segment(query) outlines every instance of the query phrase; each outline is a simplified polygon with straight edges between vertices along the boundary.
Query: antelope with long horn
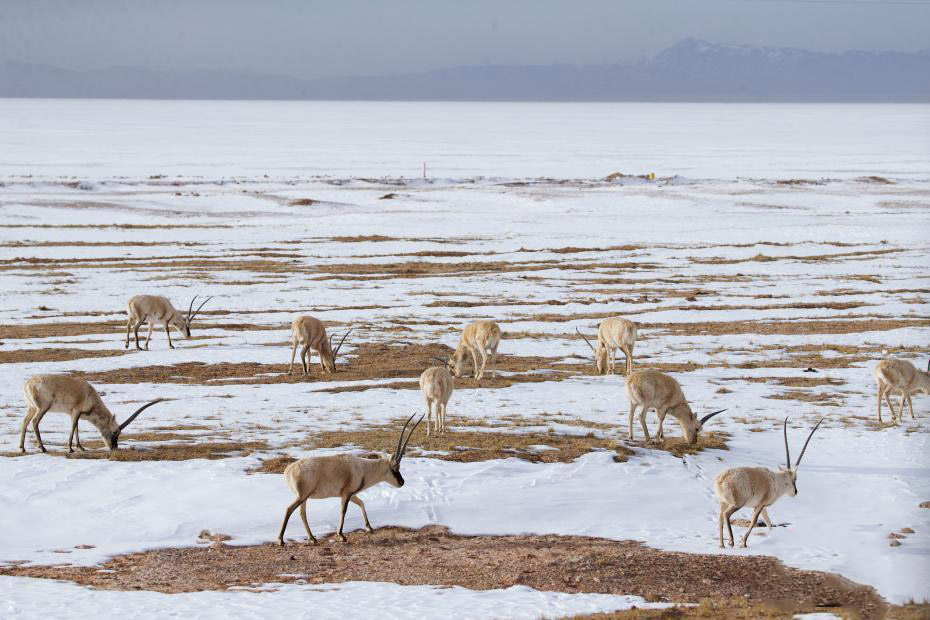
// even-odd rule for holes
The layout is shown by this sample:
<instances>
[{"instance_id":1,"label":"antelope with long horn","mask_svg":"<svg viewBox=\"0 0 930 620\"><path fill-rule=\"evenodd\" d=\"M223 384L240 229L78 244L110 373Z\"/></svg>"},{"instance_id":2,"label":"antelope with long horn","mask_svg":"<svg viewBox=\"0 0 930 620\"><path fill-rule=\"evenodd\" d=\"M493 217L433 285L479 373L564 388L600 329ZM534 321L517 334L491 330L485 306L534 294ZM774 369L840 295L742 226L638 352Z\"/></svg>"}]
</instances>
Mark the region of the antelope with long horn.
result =
<instances>
[{"instance_id":1,"label":"antelope with long horn","mask_svg":"<svg viewBox=\"0 0 930 620\"><path fill-rule=\"evenodd\" d=\"M637 336L637 326L635 322L619 317L610 317L602 321L598 327L597 339L598 343L596 348L576 326L576 332L583 338L594 353L597 372L602 375L616 372L616 355L618 349L623 351L626 357L625 374L629 375L632 371L633 361L633 350Z\"/></svg>"},{"instance_id":2,"label":"antelope with long horn","mask_svg":"<svg viewBox=\"0 0 930 620\"><path fill-rule=\"evenodd\" d=\"M426 404L427 436L431 435L431 419L435 410L436 422L436 432L442 434L445 430L445 420L447 404L454 389L454 380L447 368L434 366L426 369L420 376L419 382Z\"/></svg>"},{"instance_id":3,"label":"antelope with long horn","mask_svg":"<svg viewBox=\"0 0 930 620\"><path fill-rule=\"evenodd\" d=\"M310 357L309 353L311 349L318 353L321 373L335 373L335 360L342 345L352 329L348 330L342 337L334 351L332 346L333 336L327 337L325 326L320 320L310 316L298 316L293 320L291 337L292 353L288 374L292 372L294 359L298 343L303 344L300 355L304 375L309 375Z\"/></svg>"},{"instance_id":4,"label":"antelope with long horn","mask_svg":"<svg viewBox=\"0 0 930 620\"><path fill-rule=\"evenodd\" d=\"M713 412L698 419L691 409L678 382L669 375L655 370L645 369L632 372L626 377L626 389L630 404L628 423L628 438L633 440L633 418L638 407L642 407L639 418L647 442L651 439L644 417L650 409L655 409L659 419L659 427L656 437L657 441L664 439L664 420L667 414L671 414L679 422L687 443L694 445L697 441L698 435L704 424L714 416L725 411L725 409Z\"/></svg>"},{"instance_id":5,"label":"antelope with long horn","mask_svg":"<svg viewBox=\"0 0 930 620\"><path fill-rule=\"evenodd\" d=\"M474 377L480 381L486 365L490 359L492 376L496 377L496 370L494 362L501 337L501 330L495 322L488 320L480 320L467 325L464 329L457 348L449 359L447 365L449 371L457 378L462 376L464 372L466 355L470 355L473 363ZM481 359L480 367L478 363L479 355Z\"/></svg>"},{"instance_id":6,"label":"antelope with long horn","mask_svg":"<svg viewBox=\"0 0 930 620\"><path fill-rule=\"evenodd\" d=\"M910 395L921 392L930 395L930 361L928 361L927 372L923 371L917 368L910 362L898 359L881 360L876 366L874 374L878 387L878 421L882 422L881 411L882 399L884 398L891 411L893 422L899 422L903 417L905 400L908 405L913 419L916 419ZM897 416L889 396L894 391L899 391L903 395Z\"/></svg>"},{"instance_id":7,"label":"antelope with long horn","mask_svg":"<svg viewBox=\"0 0 930 620\"><path fill-rule=\"evenodd\" d=\"M402 428L394 455L383 455L379 458L372 459L351 455L322 456L302 459L288 465L284 472L285 479L290 489L298 496L287 508L278 538L279 545L284 546L284 533L291 514L299 507L301 519L308 537L308 544L316 544L316 539L311 532L306 515L306 503L309 498L320 499L335 497L341 498L341 510L337 536L343 542L347 542L343 532L344 521L349 501L358 505L362 513L366 531L370 533L374 531L370 524L363 501L358 497L358 493L380 482L385 482L394 487L402 487L405 482L400 472L401 462L410 439L423 417L418 420L405 438L404 434L410 421L417 414L413 413Z\"/></svg>"},{"instance_id":8,"label":"antelope with long horn","mask_svg":"<svg viewBox=\"0 0 930 620\"><path fill-rule=\"evenodd\" d=\"M136 348L140 350L138 332L140 326L147 321L149 325L148 337L145 342L145 350L148 350L155 323L161 323L165 330L170 348L175 348L171 340L169 326L174 327L188 339L191 335L190 328L193 320L203 307L213 297L209 297L198 306L197 310L193 310L193 306L198 296L192 299L187 314L183 315L177 311L166 297L150 295L137 295L130 299L127 306L128 317L127 322L125 348L129 349L130 331L134 332Z\"/></svg>"},{"instance_id":9,"label":"antelope with long horn","mask_svg":"<svg viewBox=\"0 0 930 620\"><path fill-rule=\"evenodd\" d=\"M767 512L767 507L773 505L782 495L797 496L797 471L812 436L822 422L822 417L808 435L798 459L792 468L787 435L787 416L784 422L784 439L786 455L786 466L775 471L760 467L742 467L726 469L716 476L714 482L714 490L719 502L718 528L719 546L724 548L723 527L725 522L729 533L729 546L734 547L734 536L730 519L734 512L745 506L753 507L753 514L749 527L742 538L740 547L745 548L750 534L761 513L771 534L773 524Z\"/></svg>"},{"instance_id":10,"label":"antelope with long horn","mask_svg":"<svg viewBox=\"0 0 930 620\"><path fill-rule=\"evenodd\" d=\"M19 449L25 454L25 437L27 426L31 420L34 434L40 450L47 453L40 434L39 425L44 415L49 411L68 413L71 418L71 430L68 442L69 452L74 452L72 441L76 439L77 447L84 452L78 433L78 421L82 418L88 421L98 429L107 448L112 451L117 449L120 433L146 409L164 399L157 399L142 406L126 419L122 424L118 424L114 416L107 408L94 388L83 379L66 375L38 375L27 380L24 386L24 393L27 404L27 412L21 427Z\"/></svg>"}]
</instances>

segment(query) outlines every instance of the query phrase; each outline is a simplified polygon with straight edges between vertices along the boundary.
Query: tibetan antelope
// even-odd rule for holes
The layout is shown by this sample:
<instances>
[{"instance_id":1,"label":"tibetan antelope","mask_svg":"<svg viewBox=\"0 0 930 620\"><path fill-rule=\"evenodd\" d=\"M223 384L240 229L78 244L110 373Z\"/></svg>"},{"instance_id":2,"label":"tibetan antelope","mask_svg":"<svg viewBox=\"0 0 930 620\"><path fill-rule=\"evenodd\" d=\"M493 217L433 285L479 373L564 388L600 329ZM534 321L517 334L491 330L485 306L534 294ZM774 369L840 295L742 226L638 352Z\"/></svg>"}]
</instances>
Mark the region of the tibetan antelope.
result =
<instances>
[{"instance_id":1,"label":"tibetan antelope","mask_svg":"<svg viewBox=\"0 0 930 620\"><path fill-rule=\"evenodd\" d=\"M40 451L47 452L40 435L39 425L44 415L49 411L68 413L71 418L71 430L68 442L69 452L74 452L72 440L76 439L77 447L84 452L78 433L78 420L83 417L97 428L109 450L117 450L120 433L145 409L163 400L157 399L140 407L121 424L117 423L114 416L107 408L94 388L86 380L66 375L38 375L27 380L24 386L24 393L27 404L27 412L21 427L19 449L25 454L25 434L30 420Z\"/></svg>"},{"instance_id":2,"label":"tibetan antelope","mask_svg":"<svg viewBox=\"0 0 930 620\"><path fill-rule=\"evenodd\" d=\"M731 515L744 506L753 507L753 514L749 527L742 538L740 547L745 548L750 534L761 514L764 518L770 533L774 525L767 512L767 507L772 505L783 495L794 497L797 493L796 479L797 469L812 436L824 419L818 421L808 436L793 468L791 464L787 435L787 417L784 422L784 438L786 454L786 467L774 471L761 467L742 467L726 469L716 476L714 482L714 490L719 502L718 528L719 546L724 548L723 527L725 522L729 533L729 546L734 547L734 539L731 521Z\"/></svg>"},{"instance_id":3,"label":"tibetan antelope","mask_svg":"<svg viewBox=\"0 0 930 620\"><path fill-rule=\"evenodd\" d=\"M633 350L637 336L637 326L635 322L619 317L612 317L604 320L599 324L597 336L598 344L596 349L576 326L576 330L583 338L594 353L597 372L602 375L616 372L616 354L618 349L623 351L626 357L625 374L629 375L632 371L633 359Z\"/></svg>"},{"instance_id":4,"label":"tibetan antelope","mask_svg":"<svg viewBox=\"0 0 930 620\"><path fill-rule=\"evenodd\" d=\"M208 297L195 311L192 304L196 301L197 295L192 300L187 314L183 315L177 311L166 297L150 295L137 295L130 299L127 306L128 317L127 322L125 348L129 349L130 331L134 332L136 348L140 350L138 332L141 325L147 321L149 325L149 330L144 349L148 350L155 323L161 323L165 330L170 348L175 348L171 340L169 326L174 327L188 339L191 335L190 328L193 320L204 304L213 297Z\"/></svg>"},{"instance_id":5,"label":"tibetan antelope","mask_svg":"<svg viewBox=\"0 0 930 620\"><path fill-rule=\"evenodd\" d=\"M299 505L301 518L308 537L308 544L316 544L316 539L311 532L306 515L306 503L308 499L341 498L341 512L337 535L342 542L347 542L343 532L344 521L349 501L355 503L361 510L366 530L370 533L374 531L370 524L364 504L357 494L380 482L385 482L394 487L402 487L405 482L400 472L401 461L411 436L422 420L422 416L404 439L404 434L415 413L406 422L401 432L394 454L372 459L351 455L322 456L302 459L288 465L283 474L289 487L297 496L296 500L287 507L278 538L279 545L284 546L284 533L291 514Z\"/></svg>"},{"instance_id":6,"label":"tibetan antelope","mask_svg":"<svg viewBox=\"0 0 930 620\"><path fill-rule=\"evenodd\" d=\"M421 375L419 381L422 393L426 402L427 436L431 435L431 420L434 410L436 417L436 433L445 433L445 419L447 404L454 389L454 380L450 372L444 367L434 367L427 368Z\"/></svg>"},{"instance_id":7,"label":"tibetan antelope","mask_svg":"<svg viewBox=\"0 0 930 620\"><path fill-rule=\"evenodd\" d=\"M883 396L890 409L893 422L900 421L903 417L905 399L909 406L912 418L915 419L912 402L911 395L920 392L930 395L930 360L926 372L919 369L908 361L896 359L881 360L876 366L874 373L878 388L878 421L882 422L881 409ZM897 417L889 396L894 391L899 391L903 395Z\"/></svg>"},{"instance_id":8,"label":"tibetan antelope","mask_svg":"<svg viewBox=\"0 0 930 620\"><path fill-rule=\"evenodd\" d=\"M631 372L626 379L626 389L630 404L628 423L628 439L633 440L633 419L637 408L642 407L639 418L646 440L650 440L650 435L644 418L650 409L655 409L659 419L659 427L656 437L657 441L665 438L663 429L665 416L669 413L678 420L686 440L690 444L695 444L702 427L709 419L725 410L714 411L699 420L692 411L678 382L672 377L657 370L645 369Z\"/></svg>"},{"instance_id":9,"label":"tibetan antelope","mask_svg":"<svg viewBox=\"0 0 930 620\"><path fill-rule=\"evenodd\" d=\"M501 335L501 330L495 322L488 320L480 320L467 325L463 331L459 344L447 363L448 370L456 377L461 377L464 371L466 354L470 354L473 363L475 379L481 380L486 364L490 359L492 376L496 377L496 369L494 363ZM479 354L481 359L481 363L479 368L478 359Z\"/></svg>"},{"instance_id":10,"label":"tibetan antelope","mask_svg":"<svg viewBox=\"0 0 930 620\"><path fill-rule=\"evenodd\" d=\"M319 356L321 373L334 373L336 356L352 328L345 333L334 351L332 347L333 336L327 337L325 327L321 321L311 316L298 316L293 320L291 340L292 344L292 355L288 373L291 373L298 343L302 343L301 354L301 361L304 375L309 375L310 357L310 349L315 350Z\"/></svg>"}]
</instances>

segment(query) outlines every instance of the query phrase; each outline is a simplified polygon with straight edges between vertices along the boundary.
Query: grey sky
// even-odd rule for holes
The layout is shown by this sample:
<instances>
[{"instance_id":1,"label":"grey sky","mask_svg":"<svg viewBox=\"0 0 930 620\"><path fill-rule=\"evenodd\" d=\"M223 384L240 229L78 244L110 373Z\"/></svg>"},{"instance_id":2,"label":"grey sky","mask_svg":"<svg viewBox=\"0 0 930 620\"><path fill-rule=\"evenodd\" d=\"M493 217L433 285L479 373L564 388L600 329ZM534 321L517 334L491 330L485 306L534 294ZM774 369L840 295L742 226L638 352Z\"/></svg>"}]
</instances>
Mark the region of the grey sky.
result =
<instances>
[{"instance_id":1,"label":"grey sky","mask_svg":"<svg viewBox=\"0 0 930 620\"><path fill-rule=\"evenodd\" d=\"M654 53L690 35L718 43L744 43L835 51L852 49L913 51L930 48L930 0L581 0L558 2L550 0L349 0L321 2L310 0L150 0L0 0L0 60L14 60L81 69L133 64L158 69L233 69L311 77L403 73L470 64L597 64L636 59Z\"/></svg>"}]
</instances>

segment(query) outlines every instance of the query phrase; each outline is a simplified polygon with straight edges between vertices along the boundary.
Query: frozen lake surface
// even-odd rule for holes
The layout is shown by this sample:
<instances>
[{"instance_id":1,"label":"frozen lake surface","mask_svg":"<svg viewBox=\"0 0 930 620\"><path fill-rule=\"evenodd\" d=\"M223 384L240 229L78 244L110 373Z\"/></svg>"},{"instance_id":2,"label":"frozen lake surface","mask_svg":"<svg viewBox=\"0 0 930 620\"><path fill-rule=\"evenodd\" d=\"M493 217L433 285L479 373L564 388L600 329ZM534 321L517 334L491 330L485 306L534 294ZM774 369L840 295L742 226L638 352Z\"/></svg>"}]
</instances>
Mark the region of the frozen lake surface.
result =
<instances>
[{"instance_id":1,"label":"frozen lake surface","mask_svg":"<svg viewBox=\"0 0 930 620\"><path fill-rule=\"evenodd\" d=\"M238 176L421 176L424 161L430 177L517 177L598 178L614 172L709 179L758 178L847 178L865 175L930 178L930 105L583 103L326 102L51 100L0 100L0 175L77 176L99 178L116 176L193 175L215 178Z\"/></svg>"}]
</instances>

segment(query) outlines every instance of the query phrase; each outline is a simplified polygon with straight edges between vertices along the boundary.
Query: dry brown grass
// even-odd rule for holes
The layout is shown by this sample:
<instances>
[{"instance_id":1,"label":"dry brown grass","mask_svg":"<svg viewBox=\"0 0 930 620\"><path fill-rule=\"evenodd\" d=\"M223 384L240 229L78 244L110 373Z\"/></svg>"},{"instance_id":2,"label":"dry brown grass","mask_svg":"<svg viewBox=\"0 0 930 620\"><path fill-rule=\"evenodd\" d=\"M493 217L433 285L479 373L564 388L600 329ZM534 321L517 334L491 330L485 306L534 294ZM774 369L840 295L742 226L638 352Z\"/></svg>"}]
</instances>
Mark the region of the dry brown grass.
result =
<instances>
[{"instance_id":1,"label":"dry brown grass","mask_svg":"<svg viewBox=\"0 0 930 620\"><path fill-rule=\"evenodd\" d=\"M13 363L56 362L95 358L113 357L122 355L129 352L124 350L101 350L53 348L47 349L36 349L0 350L0 364Z\"/></svg>"},{"instance_id":2,"label":"dry brown grass","mask_svg":"<svg viewBox=\"0 0 930 620\"><path fill-rule=\"evenodd\" d=\"M843 400L835 393L812 392L800 390L789 390L781 393L765 395L764 398L780 400L792 400L815 403L824 406L829 406L838 407L843 405Z\"/></svg>"},{"instance_id":3,"label":"dry brown grass","mask_svg":"<svg viewBox=\"0 0 930 620\"><path fill-rule=\"evenodd\" d=\"M264 364L249 362L208 364L199 362L189 362L169 366L155 365L95 372L73 373L93 383L136 383L140 382L194 384L259 384L296 383L320 380L320 366L314 361L309 378L303 376L298 357L292 374L288 374L288 364ZM322 376L325 381L369 381L381 379L416 379L428 366L437 365L433 357L446 358L453 352L448 346L437 344L395 344L367 342L357 344L350 357L337 360L337 373ZM522 374L493 378L486 375L480 383L471 378L456 379L456 389L498 388L520 383L560 380L577 372L577 365L561 363L552 358L499 355L497 359L498 370ZM326 389L331 392L352 391L384 388L383 383L359 386L336 386ZM416 381L394 382L391 386L398 389L418 388ZM288 359L289 349L286 345L282 347L282 359ZM530 372L542 369L553 371L549 373Z\"/></svg>"},{"instance_id":4,"label":"dry brown grass","mask_svg":"<svg viewBox=\"0 0 930 620\"><path fill-rule=\"evenodd\" d=\"M691 258L692 262L698 264L735 264L747 262L799 261L804 262L826 262L845 259L853 259L874 258L880 256L904 251L903 249L893 248L888 249L868 250L830 254L800 256L796 255L770 256L761 253L749 258L737 259L727 259L719 257L707 258Z\"/></svg>"},{"instance_id":5,"label":"dry brown grass","mask_svg":"<svg viewBox=\"0 0 930 620\"><path fill-rule=\"evenodd\" d=\"M652 601L691 602L740 598L754 607L777 601L781 610L804 611L839 607L864 618L880 618L888 608L872 588L853 583L833 574L787 568L772 557L758 556L706 555L659 551L635 542L572 536L455 536L439 525L418 530L381 526L372 535L362 531L348 532L349 544L336 544L331 537L322 538L319 546L291 545L283 549L275 545L229 546L214 542L213 546L158 550L116 557L99 566L7 566L0 569L0 574L68 580L99 589L187 592L299 580L312 583L336 583L361 580L390 582L407 585L461 586L479 591L522 585L546 592L635 594Z\"/></svg>"},{"instance_id":6,"label":"dry brown grass","mask_svg":"<svg viewBox=\"0 0 930 620\"><path fill-rule=\"evenodd\" d=\"M806 376L798 377L756 377L742 376L740 377L729 377L723 378L723 380L742 381L756 383L772 383L783 386L790 387L815 387L823 385L843 385L843 381L829 377Z\"/></svg>"},{"instance_id":7,"label":"dry brown grass","mask_svg":"<svg viewBox=\"0 0 930 620\"><path fill-rule=\"evenodd\" d=\"M603 450L615 452L614 462L624 462L632 452L612 439L598 437L591 433L584 435L566 435L549 432L529 431L511 432L495 431L493 427L477 424L486 430L461 430L462 422L469 423L450 414L447 418L447 430L445 434L426 437L425 421L410 438L409 449L411 454L416 454L415 450L443 451L447 454L427 455L441 460L460 462L473 462L512 457L538 463L568 463L589 452ZM379 426L369 426L349 431L331 431L312 434L307 439L308 445L317 448L332 448L351 447L372 452L391 452L396 445L398 433L403 421ZM531 446L547 446L554 449L535 450Z\"/></svg>"},{"instance_id":8,"label":"dry brown grass","mask_svg":"<svg viewBox=\"0 0 930 620\"><path fill-rule=\"evenodd\" d=\"M668 452L673 455L680 458L686 455L692 455L707 449L716 449L725 450L729 449L726 443L731 434L720 431L704 431L699 434L696 444L688 444L681 436L674 436L674 431L669 431L663 440L658 442L652 441L636 440L629 444L646 449L657 449ZM635 433L642 430L636 427ZM672 425L677 424L672 420ZM633 424L639 424L635 420ZM666 420L667 425L670 420Z\"/></svg>"},{"instance_id":9,"label":"dry brown grass","mask_svg":"<svg viewBox=\"0 0 930 620\"><path fill-rule=\"evenodd\" d=\"M121 448L111 453L104 448L100 440L81 441L88 451L71 453L67 452L67 446L53 446L46 443L49 455L75 459L107 460L128 462L149 461L179 461L197 459L205 459L214 460L234 457L247 456L256 451L263 451L268 449L267 443L260 441L211 441L191 440L188 436L162 433L148 433L139 435L127 435L121 439ZM180 441L184 443L176 443L146 446L132 445L136 442ZM18 452L1 452L0 456L11 457L21 456ZM36 450L27 445L27 449L32 453Z\"/></svg>"}]
</instances>

